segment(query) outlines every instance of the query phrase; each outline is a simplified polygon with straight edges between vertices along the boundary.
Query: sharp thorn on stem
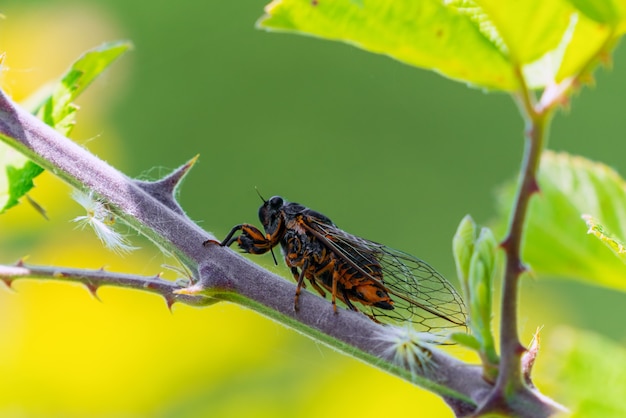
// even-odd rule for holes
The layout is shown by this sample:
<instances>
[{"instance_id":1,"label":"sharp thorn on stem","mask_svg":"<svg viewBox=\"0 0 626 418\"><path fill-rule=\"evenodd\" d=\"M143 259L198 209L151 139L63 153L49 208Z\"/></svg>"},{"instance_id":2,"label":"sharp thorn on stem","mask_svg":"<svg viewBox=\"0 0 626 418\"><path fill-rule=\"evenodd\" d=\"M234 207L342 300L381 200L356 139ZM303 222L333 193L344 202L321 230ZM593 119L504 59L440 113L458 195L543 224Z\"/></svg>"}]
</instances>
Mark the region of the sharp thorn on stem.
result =
<instances>
[{"instance_id":1,"label":"sharp thorn on stem","mask_svg":"<svg viewBox=\"0 0 626 418\"><path fill-rule=\"evenodd\" d=\"M1 278L0 281L1 281L5 284L8 289L15 290L12 287L13 279Z\"/></svg>"},{"instance_id":2,"label":"sharp thorn on stem","mask_svg":"<svg viewBox=\"0 0 626 418\"><path fill-rule=\"evenodd\" d=\"M164 297L167 307L171 314L172 312L173 314L172 307L173 305L176 301L175 297L174 297L167 295L162 296Z\"/></svg>"},{"instance_id":3,"label":"sharp thorn on stem","mask_svg":"<svg viewBox=\"0 0 626 418\"><path fill-rule=\"evenodd\" d=\"M85 286L90 293L97 301L102 302L102 301L100 298L97 293L99 286L92 283L84 283Z\"/></svg>"}]
</instances>

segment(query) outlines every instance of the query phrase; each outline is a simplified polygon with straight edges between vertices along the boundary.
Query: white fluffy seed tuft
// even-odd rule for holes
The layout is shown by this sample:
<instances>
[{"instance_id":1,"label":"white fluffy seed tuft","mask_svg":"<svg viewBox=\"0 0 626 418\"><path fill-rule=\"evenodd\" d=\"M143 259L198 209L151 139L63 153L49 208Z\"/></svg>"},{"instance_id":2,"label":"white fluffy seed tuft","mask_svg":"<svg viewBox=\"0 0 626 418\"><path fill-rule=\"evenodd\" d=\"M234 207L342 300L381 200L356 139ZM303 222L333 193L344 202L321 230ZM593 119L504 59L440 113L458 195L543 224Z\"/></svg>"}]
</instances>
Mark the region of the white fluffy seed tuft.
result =
<instances>
[{"instance_id":1,"label":"white fluffy seed tuft","mask_svg":"<svg viewBox=\"0 0 626 418\"><path fill-rule=\"evenodd\" d=\"M138 248L130 245L125 236L113 229L116 220L115 216L107 207L106 203L94 197L92 191L88 194L78 190L74 190L71 197L87 211L86 215L78 216L72 221L78 223L78 227L83 228L88 225L93 229L97 236L107 248L119 254L126 254Z\"/></svg>"}]
</instances>

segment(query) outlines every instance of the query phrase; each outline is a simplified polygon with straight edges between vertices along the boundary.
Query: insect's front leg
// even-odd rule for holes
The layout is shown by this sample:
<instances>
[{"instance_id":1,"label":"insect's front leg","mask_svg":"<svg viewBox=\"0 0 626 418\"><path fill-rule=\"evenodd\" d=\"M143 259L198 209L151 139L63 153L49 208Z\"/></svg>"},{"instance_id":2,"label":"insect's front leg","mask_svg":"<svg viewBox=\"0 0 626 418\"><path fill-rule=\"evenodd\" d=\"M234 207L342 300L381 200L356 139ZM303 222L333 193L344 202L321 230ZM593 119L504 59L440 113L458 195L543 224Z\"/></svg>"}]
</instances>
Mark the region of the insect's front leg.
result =
<instances>
[{"instance_id":1,"label":"insect's front leg","mask_svg":"<svg viewBox=\"0 0 626 418\"><path fill-rule=\"evenodd\" d=\"M247 253L256 254L263 254L271 250L275 243L266 238L262 231L250 224L241 224L233 227L227 235L220 243L213 240L208 240L203 243L205 246L209 243L216 243L221 246L229 246L236 242L240 249ZM242 231L239 236L234 236L238 231Z\"/></svg>"}]
</instances>

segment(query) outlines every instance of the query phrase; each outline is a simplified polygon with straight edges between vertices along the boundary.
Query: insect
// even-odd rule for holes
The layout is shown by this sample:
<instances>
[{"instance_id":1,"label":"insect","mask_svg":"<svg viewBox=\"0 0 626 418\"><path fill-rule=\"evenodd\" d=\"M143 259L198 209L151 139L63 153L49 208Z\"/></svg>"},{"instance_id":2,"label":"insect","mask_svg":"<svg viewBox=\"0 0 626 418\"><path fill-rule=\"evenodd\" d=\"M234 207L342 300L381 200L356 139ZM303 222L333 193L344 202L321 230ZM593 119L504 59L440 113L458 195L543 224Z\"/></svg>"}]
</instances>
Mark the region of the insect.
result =
<instances>
[{"instance_id":1,"label":"insect","mask_svg":"<svg viewBox=\"0 0 626 418\"><path fill-rule=\"evenodd\" d=\"M424 261L405 253L353 235L341 230L326 216L297 203L288 202L279 196L264 200L259 210L259 217L265 233L250 224L239 224L233 228L219 245L230 246L235 243L244 252L252 254L264 254L280 244L285 261L297 283L294 306L297 311L301 288L306 287L305 278L323 298L329 291L334 311L338 300L354 311L361 310L374 321L381 323L404 324L408 321L414 324L415 328L431 332L449 328L466 327L466 314L462 299L449 282Z\"/></svg>"}]
</instances>

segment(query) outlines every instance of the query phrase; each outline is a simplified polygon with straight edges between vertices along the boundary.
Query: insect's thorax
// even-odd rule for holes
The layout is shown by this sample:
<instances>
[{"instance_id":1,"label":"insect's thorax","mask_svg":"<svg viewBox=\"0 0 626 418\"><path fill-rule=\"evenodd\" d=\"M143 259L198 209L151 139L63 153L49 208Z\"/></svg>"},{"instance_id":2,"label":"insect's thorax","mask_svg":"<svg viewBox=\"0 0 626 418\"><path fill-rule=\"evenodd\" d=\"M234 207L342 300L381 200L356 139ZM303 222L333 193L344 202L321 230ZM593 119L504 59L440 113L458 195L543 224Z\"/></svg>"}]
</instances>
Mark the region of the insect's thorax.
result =
<instances>
[{"instance_id":1,"label":"insect's thorax","mask_svg":"<svg viewBox=\"0 0 626 418\"><path fill-rule=\"evenodd\" d=\"M294 217L286 220L286 226L285 233L280 242L282 251L288 266L291 267L302 267L305 260L309 260L309 264L318 263L323 258L327 256L328 251L317 238L306 231L297 218Z\"/></svg>"}]
</instances>

